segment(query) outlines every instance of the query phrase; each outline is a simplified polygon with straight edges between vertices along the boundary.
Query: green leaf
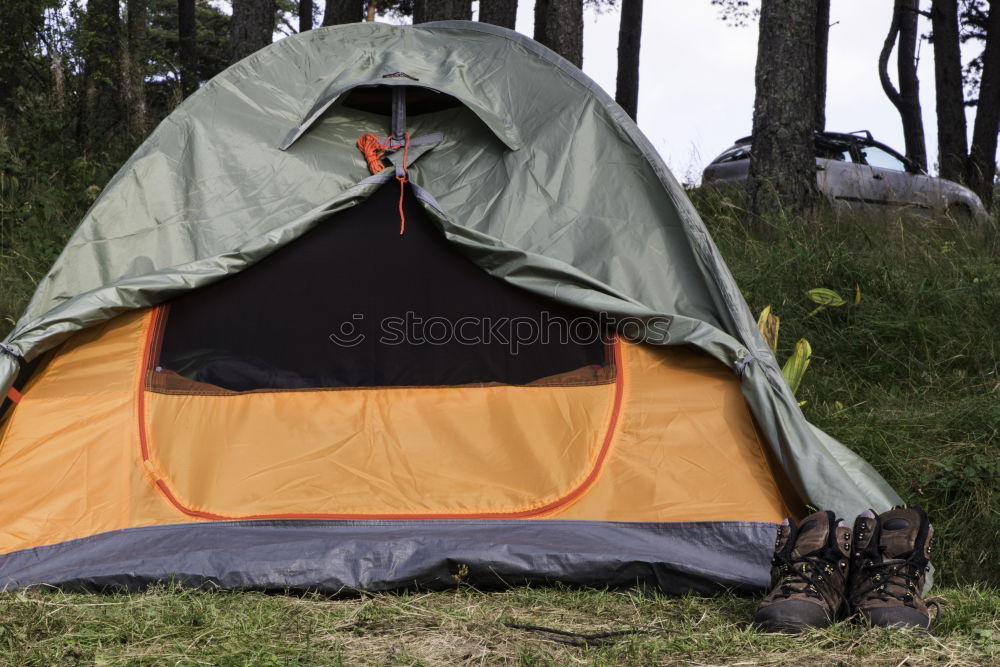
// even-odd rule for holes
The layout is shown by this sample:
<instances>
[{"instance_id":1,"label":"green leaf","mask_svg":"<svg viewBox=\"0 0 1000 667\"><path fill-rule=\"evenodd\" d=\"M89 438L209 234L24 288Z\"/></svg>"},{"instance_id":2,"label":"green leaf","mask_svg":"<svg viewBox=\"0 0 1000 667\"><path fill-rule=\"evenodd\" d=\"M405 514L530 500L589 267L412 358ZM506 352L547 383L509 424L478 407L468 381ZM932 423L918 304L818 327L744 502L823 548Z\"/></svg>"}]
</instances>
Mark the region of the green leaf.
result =
<instances>
[{"instance_id":1,"label":"green leaf","mask_svg":"<svg viewBox=\"0 0 1000 667\"><path fill-rule=\"evenodd\" d=\"M812 301L825 307L839 307L847 304L840 295L830 289L822 288L816 288L807 291L806 294Z\"/></svg>"},{"instance_id":2,"label":"green leaf","mask_svg":"<svg viewBox=\"0 0 1000 667\"><path fill-rule=\"evenodd\" d=\"M797 392L803 377L809 365L812 352L811 347L807 340L803 338L797 341L793 354L785 363L782 369L782 373L793 394Z\"/></svg>"},{"instance_id":3,"label":"green leaf","mask_svg":"<svg viewBox=\"0 0 1000 667\"><path fill-rule=\"evenodd\" d=\"M757 322L757 326L765 341L769 346L773 352L776 352L777 348L780 325L780 319L772 313L770 304L762 310Z\"/></svg>"}]
</instances>

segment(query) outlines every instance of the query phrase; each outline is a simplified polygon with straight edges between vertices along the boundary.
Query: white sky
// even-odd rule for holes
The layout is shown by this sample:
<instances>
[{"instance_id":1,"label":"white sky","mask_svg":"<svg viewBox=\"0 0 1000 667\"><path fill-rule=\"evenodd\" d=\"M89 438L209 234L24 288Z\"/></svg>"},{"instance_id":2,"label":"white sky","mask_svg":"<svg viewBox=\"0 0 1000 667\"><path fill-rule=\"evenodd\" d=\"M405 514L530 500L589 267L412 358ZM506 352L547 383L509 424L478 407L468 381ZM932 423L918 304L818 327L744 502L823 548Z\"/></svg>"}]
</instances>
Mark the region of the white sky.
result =
<instances>
[{"instance_id":1,"label":"white sky","mask_svg":"<svg viewBox=\"0 0 1000 667\"><path fill-rule=\"evenodd\" d=\"M750 134L754 94L754 75L757 41L757 22L741 29L724 24L708 0L646 0L644 4L638 123L680 180L699 180L704 165L739 137ZM878 139L903 152L904 145L900 117L880 87L876 64L891 18L893 0L832 0L827 95L827 128L833 131L870 130ZM583 70L614 96L619 11L586 11ZM936 130L932 46L922 41L919 68L924 123L930 169L936 171ZM533 27L532 2L522 0L516 29L530 36ZM931 31L928 19L921 17L919 29L922 34Z\"/></svg>"},{"instance_id":2,"label":"white sky","mask_svg":"<svg viewBox=\"0 0 1000 667\"><path fill-rule=\"evenodd\" d=\"M757 40L757 22L742 28L726 26L709 0L644 0L638 123L680 181L697 182L706 163L727 148L735 139L750 134L754 95L754 75ZM827 93L827 129L834 131L869 130L879 140L903 152L904 146L900 117L880 87L877 70L878 57L891 19L893 0L832 0ZM601 11L586 9L583 70L614 97L617 60L619 10ZM924 125L930 171L935 172L937 151L932 46L921 40L919 68ZM533 32L533 0L520 0L516 30L530 36ZM921 16L919 32L930 32L929 20ZM979 46L973 42L965 56L971 58ZM894 56L889 69L896 82ZM970 135L974 115L968 114Z\"/></svg>"}]
</instances>

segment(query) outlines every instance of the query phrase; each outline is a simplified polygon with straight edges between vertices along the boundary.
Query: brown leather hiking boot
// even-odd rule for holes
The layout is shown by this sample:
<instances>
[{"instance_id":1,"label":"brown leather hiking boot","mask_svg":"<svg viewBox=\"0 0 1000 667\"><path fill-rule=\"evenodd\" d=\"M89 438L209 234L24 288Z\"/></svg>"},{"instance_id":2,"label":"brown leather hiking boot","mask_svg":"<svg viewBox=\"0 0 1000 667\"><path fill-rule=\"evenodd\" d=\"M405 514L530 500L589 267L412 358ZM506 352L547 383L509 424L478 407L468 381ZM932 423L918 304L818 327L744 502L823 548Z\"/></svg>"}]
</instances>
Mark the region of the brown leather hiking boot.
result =
<instances>
[{"instance_id":1,"label":"brown leather hiking boot","mask_svg":"<svg viewBox=\"0 0 1000 667\"><path fill-rule=\"evenodd\" d=\"M874 626L909 626L929 629L931 622L929 611L921 596L923 590L933 539L933 529L924 511L918 508L894 508L876 517L873 510L866 511L855 520L850 580L848 590L851 608Z\"/></svg>"},{"instance_id":2,"label":"brown leather hiking boot","mask_svg":"<svg viewBox=\"0 0 1000 667\"><path fill-rule=\"evenodd\" d=\"M789 518L779 527L771 573L771 590L759 606L753 622L769 631L797 632L807 627L824 627L845 616L849 609L845 593L848 574L851 531L843 522L836 520L833 512L821 511L807 516L799 526Z\"/></svg>"}]
</instances>

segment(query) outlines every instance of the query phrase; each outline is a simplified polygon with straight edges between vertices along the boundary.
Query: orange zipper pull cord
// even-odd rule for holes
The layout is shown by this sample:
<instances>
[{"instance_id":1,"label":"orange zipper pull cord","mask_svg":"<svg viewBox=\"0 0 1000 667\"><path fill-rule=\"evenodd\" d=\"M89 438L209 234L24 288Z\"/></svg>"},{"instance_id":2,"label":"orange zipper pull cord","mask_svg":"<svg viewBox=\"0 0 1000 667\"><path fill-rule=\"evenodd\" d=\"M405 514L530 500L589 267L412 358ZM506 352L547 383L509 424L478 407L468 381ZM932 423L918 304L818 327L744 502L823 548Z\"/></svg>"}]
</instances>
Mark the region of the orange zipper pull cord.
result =
<instances>
[{"instance_id":1,"label":"orange zipper pull cord","mask_svg":"<svg viewBox=\"0 0 1000 667\"><path fill-rule=\"evenodd\" d=\"M408 158L408 152L410 141L410 132L405 132L405 140L402 165L401 170L403 174L396 177L400 184L399 210L400 218L400 235L403 235L405 228L405 217L403 208L405 188L405 185L408 181L408 170L407 166Z\"/></svg>"},{"instance_id":2,"label":"orange zipper pull cord","mask_svg":"<svg viewBox=\"0 0 1000 667\"><path fill-rule=\"evenodd\" d=\"M371 174L376 174L382 171L385 167L382 162L391 144L392 137L388 137L383 143L376 134L366 133L357 140L357 147L362 153L367 163L368 168ZM403 149L402 167L397 171L403 174L395 176L400 184L399 212L400 218L400 236L405 232L405 217L403 208L405 185L408 181L408 151L410 143L410 133L406 131Z\"/></svg>"}]
</instances>

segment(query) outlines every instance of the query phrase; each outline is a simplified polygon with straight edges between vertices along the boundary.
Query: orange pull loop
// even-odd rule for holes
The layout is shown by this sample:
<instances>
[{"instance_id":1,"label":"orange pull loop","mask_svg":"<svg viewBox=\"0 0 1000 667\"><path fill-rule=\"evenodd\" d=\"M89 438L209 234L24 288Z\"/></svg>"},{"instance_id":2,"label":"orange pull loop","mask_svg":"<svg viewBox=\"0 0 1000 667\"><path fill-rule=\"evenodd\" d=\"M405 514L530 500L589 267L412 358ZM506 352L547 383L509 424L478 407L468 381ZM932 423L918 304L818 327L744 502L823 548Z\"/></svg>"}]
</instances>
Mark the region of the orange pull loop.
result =
<instances>
[{"instance_id":1,"label":"orange pull loop","mask_svg":"<svg viewBox=\"0 0 1000 667\"><path fill-rule=\"evenodd\" d=\"M392 146L392 137L388 137L383 143L377 135L368 133L361 136L357 142L357 147L365 157L369 170L373 175L381 172L384 168L382 160L389 149L397 150L399 146ZM405 189L405 185L408 181L408 153L410 142L410 133L406 132L405 137L405 142L403 146L403 158L401 168L402 175L396 177L400 184L399 212L400 218L400 236L405 232L405 217L403 208Z\"/></svg>"},{"instance_id":2,"label":"orange pull loop","mask_svg":"<svg viewBox=\"0 0 1000 667\"><path fill-rule=\"evenodd\" d=\"M381 161L385 154L386 150L386 146L380 141L379 137L373 134L368 133L361 136L357 142L357 146L364 156L371 174L379 173L384 167Z\"/></svg>"}]
</instances>

